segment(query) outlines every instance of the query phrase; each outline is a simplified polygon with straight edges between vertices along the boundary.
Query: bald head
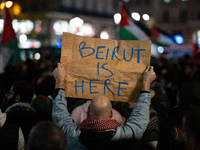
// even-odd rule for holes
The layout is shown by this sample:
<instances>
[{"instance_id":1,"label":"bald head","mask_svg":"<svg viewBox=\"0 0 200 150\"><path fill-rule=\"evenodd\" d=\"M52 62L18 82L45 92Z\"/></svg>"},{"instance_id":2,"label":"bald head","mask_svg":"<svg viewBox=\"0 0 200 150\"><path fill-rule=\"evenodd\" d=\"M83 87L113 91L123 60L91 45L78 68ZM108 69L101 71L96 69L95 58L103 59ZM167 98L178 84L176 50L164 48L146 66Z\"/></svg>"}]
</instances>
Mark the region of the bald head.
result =
<instances>
[{"instance_id":1,"label":"bald head","mask_svg":"<svg viewBox=\"0 0 200 150\"><path fill-rule=\"evenodd\" d=\"M95 97L94 99L92 99L89 109L89 113L88 111L90 118L93 118L99 120L107 120L111 118L112 116L112 105L110 101L107 97L103 96L99 96Z\"/></svg>"}]
</instances>

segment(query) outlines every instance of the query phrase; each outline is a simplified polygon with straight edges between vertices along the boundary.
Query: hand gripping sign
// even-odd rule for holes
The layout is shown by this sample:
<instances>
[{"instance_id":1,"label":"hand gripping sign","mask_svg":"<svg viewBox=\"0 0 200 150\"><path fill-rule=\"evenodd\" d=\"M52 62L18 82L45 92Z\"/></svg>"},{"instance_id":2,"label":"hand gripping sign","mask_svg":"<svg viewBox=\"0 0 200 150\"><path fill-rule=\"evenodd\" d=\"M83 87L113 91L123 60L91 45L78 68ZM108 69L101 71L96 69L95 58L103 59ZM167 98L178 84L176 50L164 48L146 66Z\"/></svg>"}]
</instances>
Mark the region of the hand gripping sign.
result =
<instances>
[{"instance_id":1,"label":"hand gripping sign","mask_svg":"<svg viewBox=\"0 0 200 150\"><path fill-rule=\"evenodd\" d=\"M63 63L66 72L65 81L65 85L66 97L80 98L87 99L91 99L98 95L103 95L107 97L113 101L121 101L125 102L133 100L137 100L139 94L142 87L142 79L143 73L146 68L146 66L150 64L151 50L151 41L137 41L113 40L109 40L94 38L87 37L75 35L68 33L63 33L62 45L61 52L61 63Z\"/></svg>"}]
</instances>

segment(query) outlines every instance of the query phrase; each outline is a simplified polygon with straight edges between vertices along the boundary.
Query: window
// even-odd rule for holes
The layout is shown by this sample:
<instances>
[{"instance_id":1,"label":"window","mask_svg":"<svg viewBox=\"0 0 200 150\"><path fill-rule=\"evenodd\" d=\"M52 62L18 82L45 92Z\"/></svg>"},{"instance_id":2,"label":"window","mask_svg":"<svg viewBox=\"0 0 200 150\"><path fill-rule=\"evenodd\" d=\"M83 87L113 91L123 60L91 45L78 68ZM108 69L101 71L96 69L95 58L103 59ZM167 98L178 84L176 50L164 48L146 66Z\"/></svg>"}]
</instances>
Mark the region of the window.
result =
<instances>
[{"instance_id":1,"label":"window","mask_svg":"<svg viewBox=\"0 0 200 150\"><path fill-rule=\"evenodd\" d=\"M187 11L185 10L180 10L179 18L180 22L184 22L187 21Z\"/></svg>"},{"instance_id":2,"label":"window","mask_svg":"<svg viewBox=\"0 0 200 150\"><path fill-rule=\"evenodd\" d=\"M163 16L163 18L164 22L169 22L169 13L166 9L166 11L164 11Z\"/></svg>"},{"instance_id":3,"label":"window","mask_svg":"<svg viewBox=\"0 0 200 150\"><path fill-rule=\"evenodd\" d=\"M197 16L200 21L200 8L198 11L198 16Z\"/></svg>"}]
</instances>

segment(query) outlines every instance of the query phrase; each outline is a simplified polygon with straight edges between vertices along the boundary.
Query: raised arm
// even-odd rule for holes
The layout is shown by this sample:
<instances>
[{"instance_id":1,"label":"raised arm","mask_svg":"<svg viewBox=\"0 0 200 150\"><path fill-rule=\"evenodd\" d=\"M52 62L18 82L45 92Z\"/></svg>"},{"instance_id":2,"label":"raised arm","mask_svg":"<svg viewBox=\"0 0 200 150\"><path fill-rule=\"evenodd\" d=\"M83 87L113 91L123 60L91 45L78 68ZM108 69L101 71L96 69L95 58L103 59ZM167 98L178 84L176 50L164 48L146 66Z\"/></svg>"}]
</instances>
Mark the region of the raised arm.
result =
<instances>
[{"instance_id":1,"label":"raised arm","mask_svg":"<svg viewBox=\"0 0 200 150\"><path fill-rule=\"evenodd\" d=\"M123 127L118 127L116 132L112 140L118 140L122 138L127 138L125 139L134 138L140 139L145 131L149 121L149 109L151 96L150 95L150 85L152 81L156 78L156 75L154 71L152 66L148 66L145 71L143 75L143 84L141 94L139 95L136 107L134 108L130 116L127 120L127 121Z\"/></svg>"},{"instance_id":2,"label":"raised arm","mask_svg":"<svg viewBox=\"0 0 200 150\"><path fill-rule=\"evenodd\" d=\"M52 118L53 122L59 126L61 127L67 138L67 146L68 148L72 146L70 145L73 145L73 142L77 140L80 134L80 129L76 127L67 109L67 101L65 95L64 87L64 83L65 71L63 65L60 63L58 63L58 65L52 73L56 81L55 86L55 97L53 101Z\"/></svg>"},{"instance_id":3,"label":"raised arm","mask_svg":"<svg viewBox=\"0 0 200 150\"><path fill-rule=\"evenodd\" d=\"M154 81L156 77L156 75L153 69L154 69L153 66L147 66L147 67L143 75L143 82L142 91L148 91L149 93L150 89L150 86L153 80Z\"/></svg>"},{"instance_id":4,"label":"raised arm","mask_svg":"<svg viewBox=\"0 0 200 150\"><path fill-rule=\"evenodd\" d=\"M62 64L60 63L58 63L57 68L56 67L52 73L56 81L55 88L56 89L60 88L64 89L64 82L65 74L65 70Z\"/></svg>"}]
</instances>

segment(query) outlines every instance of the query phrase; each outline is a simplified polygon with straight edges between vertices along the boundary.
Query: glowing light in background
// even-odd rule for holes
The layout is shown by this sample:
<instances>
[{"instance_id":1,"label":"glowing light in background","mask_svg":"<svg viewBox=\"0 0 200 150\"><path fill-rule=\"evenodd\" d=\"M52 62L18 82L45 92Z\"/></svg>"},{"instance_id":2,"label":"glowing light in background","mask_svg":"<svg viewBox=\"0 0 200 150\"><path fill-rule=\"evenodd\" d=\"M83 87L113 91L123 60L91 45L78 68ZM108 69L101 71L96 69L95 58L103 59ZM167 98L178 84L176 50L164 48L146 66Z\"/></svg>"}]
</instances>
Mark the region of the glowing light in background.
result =
<instances>
[{"instance_id":1,"label":"glowing light in background","mask_svg":"<svg viewBox=\"0 0 200 150\"><path fill-rule=\"evenodd\" d=\"M17 15L21 12L21 8L18 4L14 4L13 8L13 12L16 16Z\"/></svg>"},{"instance_id":2,"label":"glowing light in background","mask_svg":"<svg viewBox=\"0 0 200 150\"><path fill-rule=\"evenodd\" d=\"M121 14L120 13L116 13L114 16L114 20L115 24L119 24L121 20Z\"/></svg>"},{"instance_id":3,"label":"glowing light in background","mask_svg":"<svg viewBox=\"0 0 200 150\"><path fill-rule=\"evenodd\" d=\"M161 46L158 47L158 52L161 53L165 52L164 51L164 48Z\"/></svg>"},{"instance_id":4,"label":"glowing light in background","mask_svg":"<svg viewBox=\"0 0 200 150\"><path fill-rule=\"evenodd\" d=\"M135 12L131 14L132 18L136 20L137 21L141 20L140 19L140 17L139 13Z\"/></svg>"},{"instance_id":5,"label":"glowing light in background","mask_svg":"<svg viewBox=\"0 0 200 150\"><path fill-rule=\"evenodd\" d=\"M164 0L165 3L170 3L172 1L170 0Z\"/></svg>"},{"instance_id":6,"label":"glowing light in background","mask_svg":"<svg viewBox=\"0 0 200 150\"><path fill-rule=\"evenodd\" d=\"M103 39L109 39L109 35L108 32L104 31L103 30L100 34L100 38Z\"/></svg>"},{"instance_id":7,"label":"glowing light in background","mask_svg":"<svg viewBox=\"0 0 200 150\"><path fill-rule=\"evenodd\" d=\"M92 25L87 23L86 23L82 25L79 29L81 33L85 36L88 36L93 37L95 34L95 32Z\"/></svg>"},{"instance_id":8,"label":"glowing light in background","mask_svg":"<svg viewBox=\"0 0 200 150\"><path fill-rule=\"evenodd\" d=\"M177 44L183 44L184 43L184 39L182 35L174 35L174 38Z\"/></svg>"},{"instance_id":9,"label":"glowing light in background","mask_svg":"<svg viewBox=\"0 0 200 150\"><path fill-rule=\"evenodd\" d=\"M2 19L0 19L0 33L2 33L3 29L4 20Z\"/></svg>"},{"instance_id":10,"label":"glowing light in background","mask_svg":"<svg viewBox=\"0 0 200 150\"><path fill-rule=\"evenodd\" d=\"M76 17L72 19L71 19L69 23L72 27L73 26L77 27L77 28L82 26L84 22L81 18L77 17Z\"/></svg>"},{"instance_id":11,"label":"glowing light in background","mask_svg":"<svg viewBox=\"0 0 200 150\"><path fill-rule=\"evenodd\" d=\"M84 36L83 35L83 33L79 32L77 32L76 35Z\"/></svg>"},{"instance_id":12,"label":"glowing light in background","mask_svg":"<svg viewBox=\"0 0 200 150\"><path fill-rule=\"evenodd\" d=\"M150 18L148 14L143 14L142 18L146 21L148 21Z\"/></svg>"},{"instance_id":13,"label":"glowing light in background","mask_svg":"<svg viewBox=\"0 0 200 150\"><path fill-rule=\"evenodd\" d=\"M27 20L26 23L27 32L29 33L33 30L34 26L33 22L29 20Z\"/></svg>"},{"instance_id":14,"label":"glowing light in background","mask_svg":"<svg viewBox=\"0 0 200 150\"><path fill-rule=\"evenodd\" d=\"M34 57L37 61L38 60L41 58L41 55L38 53L36 53Z\"/></svg>"},{"instance_id":15,"label":"glowing light in background","mask_svg":"<svg viewBox=\"0 0 200 150\"><path fill-rule=\"evenodd\" d=\"M57 48L61 48L62 44L61 42L57 42L56 45Z\"/></svg>"},{"instance_id":16,"label":"glowing light in background","mask_svg":"<svg viewBox=\"0 0 200 150\"><path fill-rule=\"evenodd\" d=\"M27 32L26 23L27 22L23 21L20 23L20 28L19 26L20 29L21 34L22 33L26 33Z\"/></svg>"},{"instance_id":17,"label":"glowing light in background","mask_svg":"<svg viewBox=\"0 0 200 150\"><path fill-rule=\"evenodd\" d=\"M3 1L0 5L0 7L3 11L5 4Z\"/></svg>"},{"instance_id":18,"label":"glowing light in background","mask_svg":"<svg viewBox=\"0 0 200 150\"><path fill-rule=\"evenodd\" d=\"M12 1L6 1L6 7L8 8L12 7L13 3Z\"/></svg>"},{"instance_id":19,"label":"glowing light in background","mask_svg":"<svg viewBox=\"0 0 200 150\"><path fill-rule=\"evenodd\" d=\"M25 34L21 34L23 35L20 35L19 40L21 43L25 43L27 40L27 36Z\"/></svg>"}]
</instances>

